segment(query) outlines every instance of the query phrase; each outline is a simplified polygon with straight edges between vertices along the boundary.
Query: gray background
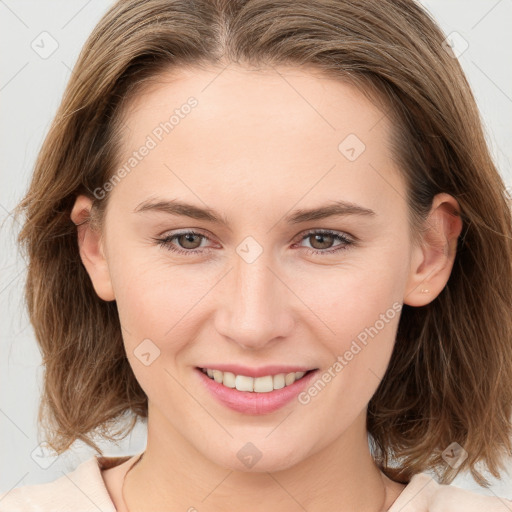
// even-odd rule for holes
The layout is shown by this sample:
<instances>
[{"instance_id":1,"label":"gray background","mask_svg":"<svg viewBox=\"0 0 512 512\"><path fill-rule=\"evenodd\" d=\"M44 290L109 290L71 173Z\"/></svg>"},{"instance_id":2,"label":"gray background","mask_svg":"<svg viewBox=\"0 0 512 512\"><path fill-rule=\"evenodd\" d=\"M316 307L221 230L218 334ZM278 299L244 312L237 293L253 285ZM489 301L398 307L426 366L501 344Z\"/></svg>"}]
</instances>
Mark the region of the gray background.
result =
<instances>
[{"instance_id":1,"label":"gray background","mask_svg":"<svg viewBox=\"0 0 512 512\"><path fill-rule=\"evenodd\" d=\"M0 37L2 51L0 55L0 153L2 160L0 176L0 221L5 221L1 230L0 269L1 347L0 368L0 450L2 457L0 468L0 493L17 486L52 481L92 456L92 449L78 442L72 449L54 460L38 449L41 439L36 429L41 371L41 358L23 304L22 291L26 263L17 252L14 240L18 229L9 213L21 198L28 184L35 158L57 108L80 49L96 23L113 2L104 0L34 0L30 1L0 0ZM452 36L457 51L463 49L460 43L467 41L468 47L459 57L478 102L493 155L508 187L512 184L511 158L512 80L512 32L509 27L512 16L512 0L422 0L422 4L433 14L447 35L456 32L463 38ZM486 490L478 486L469 475L460 475L452 484L484 494L494 494L512 499L512 460L502 481L491 479L493 486ZM145 448L145 424L139 423L133 433L118 445L101 444L107 455L135 454ZM52 44L59 44L51 55L43 55L52 49Z\"/></svg>"}]
</instances>

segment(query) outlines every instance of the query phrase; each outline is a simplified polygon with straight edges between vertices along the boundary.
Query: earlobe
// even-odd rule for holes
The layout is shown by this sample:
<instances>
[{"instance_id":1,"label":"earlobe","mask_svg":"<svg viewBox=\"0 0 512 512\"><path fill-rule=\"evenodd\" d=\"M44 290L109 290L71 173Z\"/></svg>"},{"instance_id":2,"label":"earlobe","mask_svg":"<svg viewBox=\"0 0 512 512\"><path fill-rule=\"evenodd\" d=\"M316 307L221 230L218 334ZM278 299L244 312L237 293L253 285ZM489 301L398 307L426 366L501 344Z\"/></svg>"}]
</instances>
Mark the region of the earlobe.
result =
<instances>
[{"instance_id":1,"label":"earlobe","mask_svg":"<svg viewBox=\"0 0 512 512\"><path fill-rule=\"evenodd\" d=\"M100 232L94 229L90 221L91 215L92 200L83 195L79 195L76 199L70 215L71 219L77 227L77 242L81 259L91 279L94 288L98 296L105 301L110 301L115 300L115 297L111 281L110 274Z\"/></svg>"},{"instance_id":2,"label":"earlobe","mask_svg":"<svg viewBox=\"0 0 512 512\"><path fill-rule=\"evenodd\" d=\"M420 243L412 248L410 271L404 295L404 303L416 307L428 304L439 295L447 283L451 273L455 259L458 239L463 227L458 203L456 199L448 194L442 193L434 197L430 214L427 219Z\"/></svg>"}]
</instances>

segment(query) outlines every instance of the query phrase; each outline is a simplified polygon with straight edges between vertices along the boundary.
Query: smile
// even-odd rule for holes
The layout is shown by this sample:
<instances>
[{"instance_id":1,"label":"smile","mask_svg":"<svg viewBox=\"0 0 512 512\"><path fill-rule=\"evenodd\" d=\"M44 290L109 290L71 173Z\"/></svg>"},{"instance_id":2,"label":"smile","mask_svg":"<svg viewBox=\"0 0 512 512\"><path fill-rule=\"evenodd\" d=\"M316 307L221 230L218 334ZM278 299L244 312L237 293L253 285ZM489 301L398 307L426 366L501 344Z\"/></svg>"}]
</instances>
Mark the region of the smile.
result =
<instances>
[{"instance_id":1,"label":"smile","mask_svg":"<svg viewBox=\"0 0 512 512\"><path fill-rule=\"evenodd\" d=\"M221 370L200 368L201 371L214 381L228 388L235 389L239 391L262 393L266 393L281 389L292 384L301 379L313 369L307 372L299 372L281 373L274 375L268 375L254 378L249 376L241 375L237 375L231 372L222 372Z\"/></svg>"}]
</instances>

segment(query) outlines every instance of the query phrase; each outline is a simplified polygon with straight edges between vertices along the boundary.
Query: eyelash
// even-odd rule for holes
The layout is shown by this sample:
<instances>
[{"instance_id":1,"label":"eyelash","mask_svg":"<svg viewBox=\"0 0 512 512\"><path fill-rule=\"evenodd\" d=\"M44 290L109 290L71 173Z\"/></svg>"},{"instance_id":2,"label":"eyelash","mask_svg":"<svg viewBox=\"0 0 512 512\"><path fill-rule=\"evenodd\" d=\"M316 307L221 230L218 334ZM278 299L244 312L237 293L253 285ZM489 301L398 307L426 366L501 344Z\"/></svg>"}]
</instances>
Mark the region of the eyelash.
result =
<instances>
[{"instance_id":1,"label":"eyelash","mask_svg":"<svg viewBox=\"0 0 512 512\"><path fill-rule=\"evenodd\" d=\"M325 230L310 230L301 237L298 242L301 242L313 235L331 235L337 240L344 243L336 247L334 250L330 249L322 250L306 248L309 254L319 254L328 255L340 252L347 249L352 245L354 245L354 241L343 234L335 231ZM183 254L188 256L198 254L205 252L205 249L200 250L196 249L188 250L178 248L170 242L179 236L188 235L196 235L208 239L207 235L191 230L177 233L161 238L154 238L153 240L160 246L166 249L179 254Z\"/></svg>"}]
</instances>

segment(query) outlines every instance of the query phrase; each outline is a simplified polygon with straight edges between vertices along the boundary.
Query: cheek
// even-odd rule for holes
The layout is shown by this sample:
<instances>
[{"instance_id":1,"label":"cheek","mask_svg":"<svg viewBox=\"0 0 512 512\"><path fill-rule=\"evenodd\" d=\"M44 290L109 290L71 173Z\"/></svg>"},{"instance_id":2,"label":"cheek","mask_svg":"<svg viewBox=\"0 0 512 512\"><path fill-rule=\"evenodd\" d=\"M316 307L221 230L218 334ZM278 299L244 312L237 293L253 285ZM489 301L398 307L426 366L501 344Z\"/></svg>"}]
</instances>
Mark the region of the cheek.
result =
<instances>
[{"instance_id":1,"label":"cheek","mask_svg":"<svg viewBox=\"0 0 512 512\"><path fill-rule=\"evenodd\" d=\"M219 274L218 269L211 268L207 270L206 266L174 263L170 261L153 249L131 251L129 256L118 258L113 278L117 307L123 330L123 335L127 349L132 351L145 339L151 339L161 350L161 361L172 358L191 340L196 339L196 329L200 328L205 312L205 304L211 304L211 296L206 300L207 293L214 288L223 272Z\"/></svg>"},{"instance_id":2,"label":"cheek","mask_svg":"<svg viewBox=\"0 0 512 512\"><path fill-rule=\"evenodd\" d=\"M225 266L220 267L213 262L199 263L183 263L168 256L163 248L135 245L124 247L114 241L109 264L121 323L126 332L132 335L131 343L138 343L145 338L155 339L155 343L168 343L170 339L184 339L183 332L189 331L189 339L193 334L194 325L199 323L198 315L205 314L207 309L212 313L231 295L225 284L211 294L226 270ZM395 247L376 247L347 256L337 265L315 265L313 261L290 268L284 266L276 270L290 284L294 293L282 293L282 307L286 310L288 301L290 312L298 307L302 310L301 319L322 339L338 352L343 353L352 340L362 335L363 330L372 326L396 301L401 299L400 293L405 276L403 266L397 263L403 260L403 254ZM233 282L233 275L227 279Z\"/></svg>"},{"instance_id":3,"label":"cheek","mask_svg":"<svg viewBox=\"0 0 512 512\"><path fill-rule=\"evenodd\" d=\"M116 299L120 320L123 327L123 338L128 359L137 380L144 391L154 401L169 401L171 397L181 397L181 391L174 383L175 367L181 351L189 345L190 341L197 338L195 330L199 324L195 308L205 293L204 288L208 283L201 283L201 279L185 279L196 274L192 271L184 272L184 267L173 267L153 261L138 265L132 265L136 258L118 267L116 278L117 291Z\"/></svg>"},{"instance_id":4,"label":"cheek","mask_svg":"<svg viewBox=\"0 0 512 512\"><path fill-rule=\"evenodd\" d=\"M357 395L361 393L370 397L386 370L395 342L397 329L402 307L400 301L391 302L389 293L388 294L374 295L371 303L365 300L339 301L336 307L330 306L330 317L324 316L332 331L329 336L323 337L322 342L332 357L329 364L337 375L342 375L343 387Z\"/></svg>"},{"instance_id":5,"label":"cheek","mask_svg":"<svg viewBox=\"0 0 512 512\"><path fill-rule=\"evenodd\" d=\"M364 329L374 325L382 315L389 311L389 315L393 315L396 307L403 300L403 288L406 281L406 273L403 265L399 263L402 259L402 255L391 251L372 251L360 256L355 256L336 267L317 269L306 269L294 277L295 291L316 318L316 323L325 329L326 339L336 339L338 344L357 337Z\"/></svg>"},{"instance_id":6,"label":"cheek","mask_svg":"<svg viewBox=\"0 0 512 512\"><path fill-rule=\"evenodd\" d=\"M368 402L378 386L387 368L393 349L402 307L403 289L406 277L400 253L381 250L375 258L353 259L347 266L325 272L321 281L317 273L316 283L311 279L300 288L301 299L313 310L312 322L319 327L316 333L319 343L330 354L326 362L327 372L336 377L324 376L334 385L326 384L333 394L331 398L336 403L341 399L350 408L345 410L358 410ZM323 287L318 286L323 282Z\"/></svg>"},{"instance_id":7,"label":"cheek","mask_svg":"<svg viewBox=\"0 0 512 512\"><path fill-rule=\"evenodd\" d=\"M401 312L401 302L396 302L392 305L383 297L381 302L383 306L376 309L367 308L356 312L351 316L341 308L333 324L336 334L322 339L323 346L328 350L330 357L325 359L325 368L301 397L301 403L310 405L315 416L325 422L336 426L335 431L340 431L348 427L359 413L365 408L377 389L388 367L394 345Z\"/></svg>"}]
</instances>

